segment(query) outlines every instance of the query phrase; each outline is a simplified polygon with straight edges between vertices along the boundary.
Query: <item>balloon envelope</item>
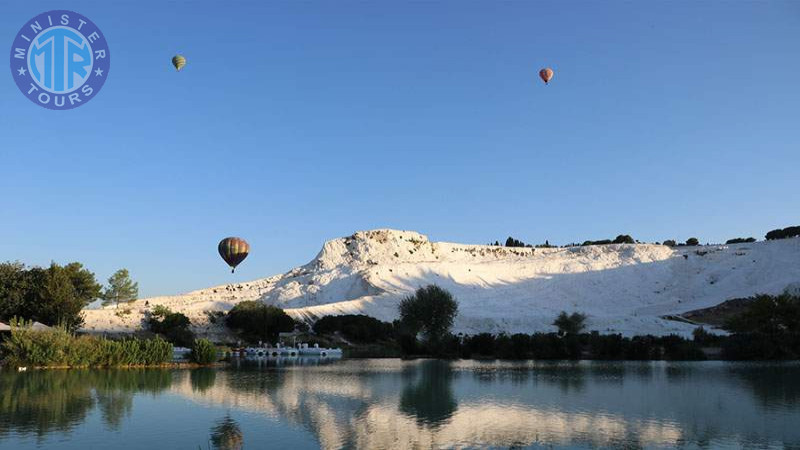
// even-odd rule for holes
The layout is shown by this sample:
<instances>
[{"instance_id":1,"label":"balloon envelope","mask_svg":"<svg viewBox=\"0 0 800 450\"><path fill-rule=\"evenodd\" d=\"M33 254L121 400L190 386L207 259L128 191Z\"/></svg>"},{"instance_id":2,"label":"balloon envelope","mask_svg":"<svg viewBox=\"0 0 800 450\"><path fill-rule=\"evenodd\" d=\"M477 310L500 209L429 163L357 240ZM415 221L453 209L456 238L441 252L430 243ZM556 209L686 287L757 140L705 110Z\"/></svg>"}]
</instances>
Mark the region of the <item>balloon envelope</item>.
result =
<instances>
[{"instance_id":1,"label":"balloon envelope","mask_svg":"<svg viewBox=\"0 0 800 450\"><path fill-rule=\"evenodd\" d=\"M232 274L236 267L248 256L250 248L249 244L241 238L235 237L227 237L220 241L218 245L218 251L223 260L232 268Z\"/></svg>"},{"instance_id":2,"label":"balloon envelope","mask_svg":"<svg viewBox=\"0 0 800 450\"><path fill-rule=\"evenodd\" d=\"M179 71L186 65L186 60L184 56L180 55L177 55L172 58L172 63L176 70Z\"/></svg>"},{"instance_id":3,"label":"balloon envelope","mask_svg":"<svg viewBox=\"0 0 800 450\"><path fill-rule=\"evenodd\" d=\"M550 68L544 68L539 71L539 75L542 80L547 84L552 78L554 74L553 70Z\"/></svg>"}]
</instances>

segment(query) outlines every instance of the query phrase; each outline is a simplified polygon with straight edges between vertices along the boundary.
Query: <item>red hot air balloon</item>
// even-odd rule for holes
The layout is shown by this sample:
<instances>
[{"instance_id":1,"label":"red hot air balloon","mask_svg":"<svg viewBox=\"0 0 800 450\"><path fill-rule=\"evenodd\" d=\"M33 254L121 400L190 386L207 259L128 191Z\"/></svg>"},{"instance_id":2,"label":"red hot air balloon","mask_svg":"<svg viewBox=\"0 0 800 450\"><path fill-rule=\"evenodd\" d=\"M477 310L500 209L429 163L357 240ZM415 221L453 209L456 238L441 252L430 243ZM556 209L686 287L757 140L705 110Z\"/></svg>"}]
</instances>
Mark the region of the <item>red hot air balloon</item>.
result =
<instances>
[{"instance_id":1,"label":"red hot air balloon","mask_svg":"<svg viewBox=\"0 0 800 450\"><path fill-rule=\"evenodd\" d=\"M552 69L548 67L549 68L544 68L539 71L539 75L542 80L547 84L552 78L554 74L553 70Z\"/></svg>"},{"instance_id":2,"label":"red hot air balloon","mask_svg":"<svg viewBox=\"0 0 800 450\"><path fill-rule=\"evenodd\" d=\"M223 260L232 268L231 272L234 273L235 268L248 256L250 248L249 244L243 239L236 237L227 237L220 241L218 245L218 251Z\"/></svg>"}]
</instances>

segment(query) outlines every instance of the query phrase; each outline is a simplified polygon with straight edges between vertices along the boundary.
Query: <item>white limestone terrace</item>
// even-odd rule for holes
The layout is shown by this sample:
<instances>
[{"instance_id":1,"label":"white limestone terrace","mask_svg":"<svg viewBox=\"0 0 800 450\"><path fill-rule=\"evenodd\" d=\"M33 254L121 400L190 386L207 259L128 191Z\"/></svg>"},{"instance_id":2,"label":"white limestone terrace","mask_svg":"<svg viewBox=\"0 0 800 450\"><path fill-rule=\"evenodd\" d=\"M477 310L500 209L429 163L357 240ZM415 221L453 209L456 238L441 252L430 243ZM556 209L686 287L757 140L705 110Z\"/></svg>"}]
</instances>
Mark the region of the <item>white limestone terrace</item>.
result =
<instances>
[{"instance_id":1,"label":"white limestone terrace","mask_svg":"<svg viewBox=\"0 0 800 450\"><path fill-rule=\"evenodd\" d=\"M425 235L411 231L381 229L361 232L326 242L318 255L309 263L283 274L244 283L218 286L174 296L141 299L119 309L130 309L130 314L121 314L114 307L85 311L85 332L131 332L140 328L144 312L159 303L188 315L198 333L217 338L226 335L223 326L208 323L209 312L228 310L241 301L256 300L283 308L294 318L310 321L326 315L366 314L388 322L397 318L397 303L420 286L434 283L452 292L460 304L454 327L455 333L553 331L552 320L561 311L587 313L587 329L603 333L646 334L690 333L694 326L660 317L716 305L728 299L763 293L775 294L800 286L800 238L740 244L673 248L649 244L624 244L546 249L514 248L429 241Z\"/></svg>"}]
</instances>

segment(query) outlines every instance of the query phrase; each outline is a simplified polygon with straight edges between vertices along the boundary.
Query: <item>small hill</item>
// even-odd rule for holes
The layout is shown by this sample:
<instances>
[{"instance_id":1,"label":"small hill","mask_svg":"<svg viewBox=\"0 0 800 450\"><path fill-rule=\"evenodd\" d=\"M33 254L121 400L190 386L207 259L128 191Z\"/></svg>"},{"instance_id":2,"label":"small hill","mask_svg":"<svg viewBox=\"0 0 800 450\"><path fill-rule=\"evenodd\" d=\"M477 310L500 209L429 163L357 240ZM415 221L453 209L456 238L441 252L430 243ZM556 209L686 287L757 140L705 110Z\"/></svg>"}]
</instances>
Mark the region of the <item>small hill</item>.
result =
<instances>
[{"instance_id":1,"label":"small hill","mask_svg":"<svg viewBox=\"0 0 800 450\"><path fill-rule=\"evenodd\" d=\"M587 329L603 333L644 334L690 333L691 324L665 320L660 317L713 306L729 299L746 297L759 293L776 294L800 282L800 242L798 238L751 243L690 247L671 247L647 244L617 244L562 248L521 248L434 242L418 232L378 229L328 241L313 260L284 274L243 283L218 286L169 297L144 298L131 304L127 315L113 309L86 310L86 332L131 332L139 328L144 311L160 303L188 315L200 333L212 335L225 332L220 326L208 323L209 311L227 311L240 301L257 300L283 308L296 319L312 321L321 316L340 314L366 314L388 322L396 318L399 300L424 284L437 284L451 291L460 302L455 333L551 331L554 318L561 310L582 312L588 315Z\"/></svg>"}]
</instances>

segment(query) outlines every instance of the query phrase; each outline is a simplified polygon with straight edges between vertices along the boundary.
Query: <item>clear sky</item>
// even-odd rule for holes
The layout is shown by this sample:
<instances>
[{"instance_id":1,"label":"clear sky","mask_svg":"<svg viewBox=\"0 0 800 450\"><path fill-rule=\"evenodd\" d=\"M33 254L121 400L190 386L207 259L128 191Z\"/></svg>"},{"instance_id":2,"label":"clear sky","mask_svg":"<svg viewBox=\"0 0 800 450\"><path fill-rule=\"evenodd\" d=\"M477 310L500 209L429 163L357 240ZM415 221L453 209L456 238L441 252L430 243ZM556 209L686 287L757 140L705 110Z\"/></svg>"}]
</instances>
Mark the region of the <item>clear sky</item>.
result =
<instances>
[{"instance_id":1,"label":"clear sky","mask_svg":"<svg viewBox=\"0 0 800 450\"><path fill-rule=\"evenodd\" d=\"M644 242L697 237L704 243L751 235L762 239L767 230L800 223L800 2L387 2L154 2L2 1L0 17L0 40L9 46L24 22L47 9L71 9L89 17L104 33L111 49L111 71L103 89L89 104L69 111L50 111L33 104L18 91L7 68L0 89L0 258L38 265L83 261L103 282L116 268L128 267L144 296L175 293L280 273L311 260L326 240L377 227L417 230L436 240L483 244L510 235L528 242L566 243L629 234ZM229 234L246 238L253 252L233 276L217 255L216 242ZM169 59L180 51L189 61L182 73L174 72ZM536 72L546 65L556 70L550 86L541 84Z\"/></svg>"}]
</instances>

